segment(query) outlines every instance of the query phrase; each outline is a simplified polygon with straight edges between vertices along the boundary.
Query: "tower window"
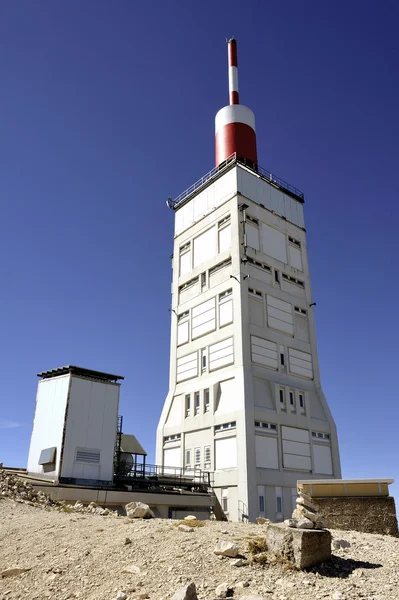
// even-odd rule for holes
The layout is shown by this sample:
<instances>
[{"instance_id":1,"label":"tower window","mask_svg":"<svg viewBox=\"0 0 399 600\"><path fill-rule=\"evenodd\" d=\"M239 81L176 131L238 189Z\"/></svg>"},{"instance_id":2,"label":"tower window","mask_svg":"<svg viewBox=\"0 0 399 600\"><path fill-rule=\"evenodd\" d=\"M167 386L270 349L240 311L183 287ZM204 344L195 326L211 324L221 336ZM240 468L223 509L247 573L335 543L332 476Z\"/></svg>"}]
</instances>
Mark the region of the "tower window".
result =
<instances>
[{"instance_id":1,"label":"tower window","mask_svg":"<svg viewBox=\"0 0 399 600\"><path fill-rule=\"evenodd\" d=\"M285 357L284 353L280 353L280 362L281 366L285 366Z\"/></svg>"},{"instance_id":2,"label":"tower window","mask_svg":"<svg viewBox=\"0 0 399 600\"><path fill-rule=\"evenodd\" d=\"M289 236L289 242L294 245L298 247L299 248L301 247L301 243L297 240Z\"/></svg>"},{"instance_id":3,"label":"tower window","mask_svg":"<svg viewBox=\"0 0 399 600\"><path fill-rule=\"evenodd\" d=\"M199 467L201 463L201 448L198 447L194 449L194 463L195 467Z\"/></svg>"},{"instance_id":4,"label":"tower window","mask_svg":"<svg viewBox=\"0 0 399 600\"><path fill-rule=\"evenodd\" d=\"M296 313L306 317L307 315L307 310L300 308L302 307L295 306L295 311Z\"/></svg>"},{"instance_id":5,"label":"tower window","mask_svg":"<svg viewBox=\"0 0 399 600\"><path fill-rule=\"evenodd\" d=\"M191 464L191 449L187 449L185 453L185 464L186 468L190 468Z\"/></svg>"},{"instance_id":6,"label":"tower window","mask_svg":"<svg viewBox=\"0 0 399 600\"><path fill-rule=\"evenodd\" d=\"M210 408L210 392L209 388L204 390L204 410L205 412L209 412Z\"/></svg>"},{"instance_id":7,"label":"tower window","mask_svg":"<svg viewBox=\"0 0 399 600\"><path fill-rule=\"evenodd\" d=\"M224 512L224 513L228 513L228 488L222 488L221 491L222 508Z\"/></svg>"},{"instance_id":8,"label":"tower window","mask_svg":"<svg viewBox=\"0 0 399 600\"><path fill-rule=\"evenodd\" d=\"M206 286L206 272L202 273L201 274L201 290L203 290Z\"/></svg>"},{"instance_id":9,"label":"tower window","mask_svg":"<svg viewBox=\"0 0 399 600\"><path fill-rule=\"evenodd\" d=\"M185 411L186 417L189 417L190 415L190 394L187 394L185 397Z\"/></svg>"},{"instance_id":10,"label":"tower window","mask_svg":"<svg viewBox=\"0 0 399 600\"><path fill-rule=\"evenodd\" d=\"M201 350L201 370L202 372L206 371L207 363L207 352L206 348L205 348Z\"/></svg>"},{"instance_id":11,"label":"tower window","mask_svg":"<svg viewBox=\"0 0 399 600\"><path fill-rule=\"evenodd\" d=\"M294 394L291 390L289 393L290 403L291 406L294 406Z\"/></svg>"},{"instance_id":12,"label":"tower window","mask_svg":"<svg viewBox=\"0 0 399 600\"><path fill-rule=\"evenodd\" d=\"M285 392L284 388L280 388L279 392L279 396L280 402L281 410L285 410Z\"/></svg>"},{"instance_id":13,"label":"tower window","mask_svg":"<svg viewBox=\"0 0 399 600\"><path fill-rule=\"evenodd\" d=\"M198 415L200 411L200 392L198 391L199 392L195 392L194 397L195 395L195 415Z\"/></svg>"},{"instance_id":14,"label":"tower window","mask_svg":"<svg viewBox=\"0 0 399 600\"><path fill-rule=\"evenodd\" d=\"M209 446L205 446L204 449L204 468L210 468L211 464L211 447Z\"/></svg>"},{"instance_id":15,"label":"tower window","mask_svg":"<svg viewBox=\"0 0 399 600\"><path fill-rule=\"evenodd\" d=\"M274 278L276 283L279 284L280 284L279 270L278 272L278 270L274 270Z\"/></svg>"}]
</instances>

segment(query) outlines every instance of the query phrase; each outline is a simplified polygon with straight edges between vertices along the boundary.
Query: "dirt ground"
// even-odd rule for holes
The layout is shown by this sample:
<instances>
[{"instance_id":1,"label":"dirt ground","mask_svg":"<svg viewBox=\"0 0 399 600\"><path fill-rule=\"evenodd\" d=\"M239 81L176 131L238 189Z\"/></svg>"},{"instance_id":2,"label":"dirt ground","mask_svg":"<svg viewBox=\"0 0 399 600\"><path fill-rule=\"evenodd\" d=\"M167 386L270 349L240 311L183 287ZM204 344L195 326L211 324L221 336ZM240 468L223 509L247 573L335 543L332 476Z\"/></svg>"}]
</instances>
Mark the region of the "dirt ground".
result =
<instances>
[{"instance_id":1,"label":"dirt ground","mask_svg":"<svg viewBox=\"0 0 399 600\"><path fill-rule=\"evenodd\" d=\"M53 598L59 600L79 598L86 600L112 600L121 591L126 592L128 600L167 600L186 582L195 582L199 600L211 600L217 597L215 589L219 584L227 583L232 590L229 594L236 598L243 596L258 595L275 600L334 599L399 600L399 538L353 532L332 531L333 539L344 539L350 542L350 549L333 550L333 560L303 573L269 562L262 564L250 563L239 567L231 565L233 559L217 557L213 551L218 540L231 540L238 544L241 554L249 558L248 537L261 534L262 526L242 523L226 523L210 521L190 532L178 531L175 521L155 519L129 521L126 517L106 516L63 512L53 509L22 504L4 497L0 502L0 574L10 569L27 569L22 573L0 577L0 600Z\"/></svg>"}]
</instances>

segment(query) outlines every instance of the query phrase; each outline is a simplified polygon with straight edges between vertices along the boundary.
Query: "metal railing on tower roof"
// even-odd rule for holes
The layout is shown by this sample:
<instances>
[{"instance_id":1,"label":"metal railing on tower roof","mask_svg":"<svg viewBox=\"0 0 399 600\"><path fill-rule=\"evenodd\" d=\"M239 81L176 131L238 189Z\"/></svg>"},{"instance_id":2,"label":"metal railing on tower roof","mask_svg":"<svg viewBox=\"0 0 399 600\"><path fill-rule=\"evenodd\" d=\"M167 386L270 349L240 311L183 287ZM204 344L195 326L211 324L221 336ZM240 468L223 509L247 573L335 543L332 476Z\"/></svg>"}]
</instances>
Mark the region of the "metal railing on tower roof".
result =
<instances>
[{"instance_id":1,"label":"metal railing on tower roof","mask_svg":"<svg viewBox=\"0 0 399 600\"><path fill-rule=\"evenodd\" d=\"M168 198L167 203L168 207L175 210L189 197L194 193L198 192L199 190L214 179L218 178L222 173L230 168L232 164L239 164L244 166L258 175L266 181L294 198L303 204L304 200L304 195L302 191L280 178L274 175L268 170L234 153L219 165L211 170L174 199Z\"/></svg>"}]
</instances>

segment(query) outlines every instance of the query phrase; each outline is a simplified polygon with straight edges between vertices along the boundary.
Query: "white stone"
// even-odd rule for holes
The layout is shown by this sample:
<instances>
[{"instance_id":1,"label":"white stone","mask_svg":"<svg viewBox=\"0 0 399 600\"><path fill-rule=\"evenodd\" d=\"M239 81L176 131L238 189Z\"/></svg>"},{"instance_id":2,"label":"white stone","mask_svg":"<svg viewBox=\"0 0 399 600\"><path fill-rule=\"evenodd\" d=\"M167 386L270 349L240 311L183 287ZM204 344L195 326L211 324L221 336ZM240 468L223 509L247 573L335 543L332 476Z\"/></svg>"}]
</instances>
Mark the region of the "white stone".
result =
<instances>
[{"instance_id":1,"label":"white stone","mask_svg":"<svg viewBox=\"0 0 399 600\"><path fill-rule=\"evenodd\" d=\"M332 600L342 600L344 599L344 595L339 591L335 591L332 595Z\"/></svg>"},{"instance_id":2,"label":"white stone","mask_svg":"<svg viewBox=\"0 0 399 600\"><path fill-rule=\"evenodd\" d=\"M178 590L177 590L175 594L173 595L171 600L198 600L196 591L196 587L194 581L189 584L184 586Z\"/></svg>"},{"instance_id":3,"label":"white stone","mask_svg":"<svg viewBox=\"0 0 399 600\"><path fill-rule=\"evenodd\" d=\"M244 566L247 564L247 563L248 562L243 559L239 558L230 562L231 566L239 567Z\"/></svg>"},{"instance_id":4,"label":"white stone","mask_svg":"<svg viewBox=\"0 0 399 600\"><path fill-rule=\"evenodd\" d=\"M230 591L230 588L228 584L226 583L222 583L216 587L215 593L217 598L226 598Z\"/></svg>"},{"instance_id":5,"label":"white stone","mask_svg":"<svg viewBox=\"0 0 399 600\"><path fill-rule=\"evenodd\" d=\"M122 591L118 591L116 596L116 600L126 600L127 596L127 594L126 593Z\"/></svg>"},{"instance_id":6,"label":"white stone","mask_svg":"<svg viewBox=\"0 0 399 600\"><path fill-rule=\"evenodd\" d=\"M310 520L306 518L301 518L303 519L298 519L297 524L297 528L300 529L313 529L314 527L314 523Z\"/></svg>"},{"instance_id":7,"label":"white stone","mask_svg":"<svg viewBox=\"0 0 399 600\"><path fill-rule=\"evenodd\" d=\"M125 509L126 511L127 517L132 519L135 518L143 518L145 519L150 518L154 518L155 516L154 514L147 504L140 502L132 502L125 505Z\"/></svg>"},{"instance_id":8,"label":"white stone","mask_svg":"<svg viewBox=\"0 0 399 600\"><path fill-rule=\"evenodd\" d=\"M314 503L307 497L304 497L300 496L296 499L296 503L298 507L301 506L312 509L312 510L317 511L317 509Z\"/></svg>"},{"instance_id":9,"label":"white stone","mask_svg":"<svg viewBox=\"0 0 399 600\"><path fill-rule=\"evenodd\" d=\"M135 565L131 565L122 569L122 573L135 574L139 574L141 571L139 567Z\"/></svg>"},{"instance_id":10,"label":"white stone","mask_svg":"<svg viewBox=\"0 0 399 600\"><path fill-rule=\"evenodd\" d=\"M351 544L347 541L343 539L336 539L332 541L332 545L334 549L340 549L347 548L351 547Z\"/></svg>"},{"instance_id":11,"label":"white stone","mask_svg":"<svg viewBox=\"0 0 399 600\"><path fill-rule=\"evenodd\" d=\"M218 542L214 550L214 554L234 558L239 554L239 550L237 545L233 542L223 540Z\"/></svg>"},{"instance_id":12,"label":"white stone","mask_svg":"<svg viewBox=\"0 0 399 600\"><path fill-rule=\"evenodd\" d=\"M181 524L178 526L178 530L184 532L193 532L194 530L194 528L183 524Z\"/></svg>"},{"instance_id":13,"label":"white stone","mask_svg":"<svg viewBox=\"0 0 399 600\"><path fill-rule=\"evenodd\" d=\"M189 516L186 516L184 520L197 520L196 516L192 515L187 515Z\"/></svg>"}]
</instances>

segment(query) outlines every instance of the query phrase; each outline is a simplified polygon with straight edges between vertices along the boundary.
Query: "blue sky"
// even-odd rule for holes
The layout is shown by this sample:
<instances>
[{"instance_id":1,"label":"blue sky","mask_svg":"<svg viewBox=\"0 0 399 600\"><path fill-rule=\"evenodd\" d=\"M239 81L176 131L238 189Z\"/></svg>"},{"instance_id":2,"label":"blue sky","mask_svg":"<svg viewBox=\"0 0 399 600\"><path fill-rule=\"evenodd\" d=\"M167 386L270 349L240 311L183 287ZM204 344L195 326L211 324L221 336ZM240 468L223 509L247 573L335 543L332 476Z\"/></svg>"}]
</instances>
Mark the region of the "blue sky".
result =
<instances>
[{"instance_id":1,"label":"blue sky","mask_svg":"<svg viewBox=\"0 0 399 600\"><path fill-rule=\"evenodd\" d=\"M323 387L337 423L344 478L398 477L398 394L393 375L398 360L398 203L399 75L398 5L395 1L377 2L256 1L146 2L92 0L61 2L19 0L0 5L0 66L2 89L0 96L0 267L1 271L0 362L2 384L0 422L0 461L13 466L26 465L38 372L68 363L122 374L121 407L126 431L136 433L153 460L156 427L168 386L169 352L169 318L173 214L165 207L165 198L178 194L214 166L214 114L227 103L226 36L238 38L240 97L256 114L259 163L305 192L306 220Z\"/></svg>"}]
</instances>

